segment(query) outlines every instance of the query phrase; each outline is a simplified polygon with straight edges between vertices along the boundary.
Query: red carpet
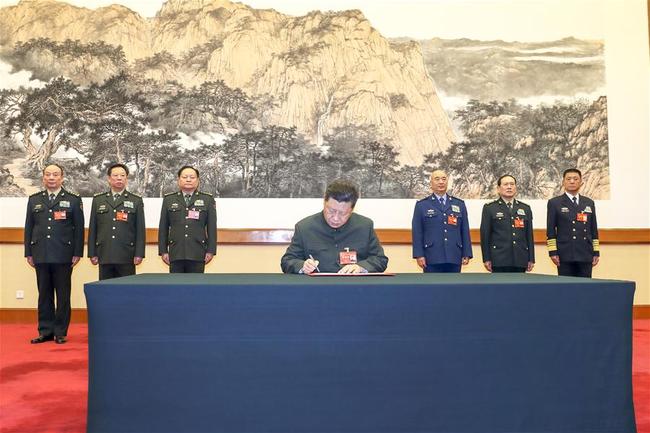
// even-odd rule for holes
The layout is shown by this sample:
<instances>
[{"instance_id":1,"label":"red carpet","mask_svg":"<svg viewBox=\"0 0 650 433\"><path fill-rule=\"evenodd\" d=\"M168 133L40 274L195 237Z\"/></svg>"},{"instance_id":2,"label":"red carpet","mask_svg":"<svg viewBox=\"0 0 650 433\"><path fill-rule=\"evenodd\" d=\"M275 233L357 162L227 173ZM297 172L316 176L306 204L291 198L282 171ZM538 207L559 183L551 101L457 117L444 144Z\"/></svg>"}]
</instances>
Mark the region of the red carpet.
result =
<instances>
[{"instance_id":1,"label":"red carpet","mask_svg":"<svg viewBox=\"0 0 650 433\"><path fill-rule=\"evenodd\" d=\"M57 345L51 342L35 345L29 344L29 340L35 336L35 325L0 324L0 432L5 433L84 433L86 428L87 388L87 327L83 325L71 325L69 343L62 345ZM634 395L638 433L650 433L650 320L636 320L634 324L634 350L633 373Z\"/></svg>"}]
</instances>

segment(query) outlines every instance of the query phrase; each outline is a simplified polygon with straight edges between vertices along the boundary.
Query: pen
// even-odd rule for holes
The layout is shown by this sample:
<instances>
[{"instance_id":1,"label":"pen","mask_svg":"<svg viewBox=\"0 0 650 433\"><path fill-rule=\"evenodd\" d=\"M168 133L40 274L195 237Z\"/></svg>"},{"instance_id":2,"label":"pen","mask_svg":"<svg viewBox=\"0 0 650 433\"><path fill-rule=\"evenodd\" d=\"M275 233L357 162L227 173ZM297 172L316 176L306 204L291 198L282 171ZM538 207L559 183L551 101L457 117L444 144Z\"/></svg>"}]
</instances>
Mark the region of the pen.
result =
<instances>
[{"instance_id":1,"label":"pen","mask_svg":"<svg viewBox=\"0 0 650 433\"><path fill-rule=\"evenodd\" d=\"M312 261L316 261L312 255L310 254L309 253L309 257ZM320 273L320 271L318 267L318 266L315 267L316 271Z\"/></svg>"}]
</instances>

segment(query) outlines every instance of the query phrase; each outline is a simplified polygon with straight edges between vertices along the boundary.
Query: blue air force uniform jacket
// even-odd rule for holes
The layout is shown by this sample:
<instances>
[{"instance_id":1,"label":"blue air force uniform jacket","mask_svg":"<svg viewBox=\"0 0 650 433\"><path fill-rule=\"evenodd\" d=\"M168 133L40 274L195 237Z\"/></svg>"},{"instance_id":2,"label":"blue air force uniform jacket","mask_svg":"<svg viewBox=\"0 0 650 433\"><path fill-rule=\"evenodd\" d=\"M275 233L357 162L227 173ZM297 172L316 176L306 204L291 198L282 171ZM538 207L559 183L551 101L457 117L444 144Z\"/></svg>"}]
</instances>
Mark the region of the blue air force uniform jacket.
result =
<instances>
[{"instance_id":1,"label":"blue air force uniform jacket","mask_svg":"<svg viewBox=\"0 0 650 433\"><path fill-rule=\"evenodd\" d=\"M145 257L145 225L143 201L141 197L125 190L120 195L117 201L114 200L111 191L106 192L95 195L93 199L90 217L88 243L88 257L99 257L99 264L132 264L134 257Z\"/></svg>"},{"instance_id":2,"label":"blue air force uniform jacket","mask_svg":"<svg viewBox=\"0 0 650 433\"><path fill-rule=\"evenodd\" d=\"M472 257L472 251L467 211L464 201L455 197L448 195L444 206L439 203L433 194L426 198L418 201L415 206L412 222L412 236L413 258L425 257L427 264L442 264L446 263L461 264L463 257Z\"/></svg>"},{"instance_id":3,"label":"blue air force uniform jacket","mask_svg":"<svg viewBox=\"0 0 650 433\"><path fill-rule=\"evenodd\" d=\"M550 257L559 255L561 262L592 262L594 256L599 256L599 243L595 204L590 198L580 195L576 207L566 194L549 199L547 206L547 245Z\"/></svg>"},{"instance_id":4,"label":"blue air force uniform jacket","mask_svg":"<svg viewBox=\"0 0 650 433\"><path fill-rule=\"evenodd\" d=\"M387 268L388 260L376 234L372 220L359 214L353 213L347 223L338 228L333 228L328 225L321 211L320 212L303 219L296 224L294 233L291 243L281 259L281 268L284 273L299 273L304 263L310 256L319 261L319 271L324 272L338 272L344 265L339 264L339 253L347 249L357 252L357 264L370 272L382 272Z\"/></svg>"},{"instance_id":5,"label":"blue air force uniform jacket","mask_svg":"<svg viewBox=\"0 0 650 433\"><path fill-rule=\"evenodd\" d=\"M170 261L181 260L204 261L206 252L216 254L217 221L216 212L216 204L214 198L211 194L195 191L190 199L189 205L186 205L183 193L179 191L165 195L162 204L159 227L159 256L169 252Z\"/></svg>"},{"instance_id":6,"label":"blue air force uniform jacket","mask_svg":"<svg viewBox=\"0 0 650 433\"><path fill-rule=\"evenodd\" d=\"M28 200L24 236L24 250L25 257L32 256L34 264L49 263L59 264L71 263L73 256L82 257L84 241L84 218L81 197L62 188L51 204L49 200L49 193L45 190L31 195Z\"/></svg>"},{"instance_id":7,"label":"blue air force uniform jacket","mask_svg":"<svg viewBox=\"0 0 650 433\"><path fill-rule=\"evenodd\" d=\"M502 267L513 267L526 268L529 262L535 262L532 216L531 208L526 204L514 199L511 211L501 197L494 201L485 204L483 208L480 230L481 244L483 262L491 261L493 266Z\"/></svg>"}]
</instances>

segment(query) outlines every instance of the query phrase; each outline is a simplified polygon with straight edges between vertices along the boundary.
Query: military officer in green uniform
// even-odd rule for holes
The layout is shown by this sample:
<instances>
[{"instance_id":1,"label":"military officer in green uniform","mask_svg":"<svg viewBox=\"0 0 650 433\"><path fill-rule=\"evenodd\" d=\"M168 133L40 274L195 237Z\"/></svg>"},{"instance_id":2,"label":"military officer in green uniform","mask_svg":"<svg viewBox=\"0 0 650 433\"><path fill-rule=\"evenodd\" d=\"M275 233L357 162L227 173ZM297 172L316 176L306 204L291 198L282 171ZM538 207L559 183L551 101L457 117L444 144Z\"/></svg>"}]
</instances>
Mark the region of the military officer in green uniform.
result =
<instances>
[{"instance_id":1,"label":"military officer in green uniform","mask_svg":"<svg viewBox=\"0 0 650 433\"><path fill-rule=\"evenodd\" d=\"M65 343L71 315L70 297L71 293L71 271L83 255L84 235L84 217L81 197L62 188L64 169L56 164L50 164L43 169L43 183L46 189L30 196L28 201L24 234L24 254L29 265L35 268L39 295L38 300L38 337L31 340L32 345L54 340L58 344Z\"/></svg>"},{"instance_id":2,"label":"military officer in green uniform","mask_svg":"<svg viewBox=\"0 0 650 433\"><path fill-rule=\"evenodd\" d=\"M159 254L164 262L169 265L171 273L203 273L206 264L210 262L216 253L217 222L216 213L216 204L213 195L198 191L199 181L199 171L191 166L183 166L178 172L178 183L180 191L165 195L160 215L159 232Z\"/></svg>"},{"instance_id":3,"label":"military officer in green uniform","mask_svg":"<svg viewBox=\"0 0 650 433\"><path fill-rule=\"evenodd\" d=\"M341 273L357 273L382 272L386 269L388 260L374 230L372 220L353 212L359 194L355 185L347 181L339 180L331 183L325 193L323 211L310 216L297 223L291 243L281 259L281 268L284 273L299 273L310 274L314 272Z\"/></svg>"},{"instance_id":4,"label":"military officer in green uniform","mask_svg":"<svg viewBox=\"0 0 650 433\"><path fill-rule=\"evenodd\" d=\"M530 272L533 268L535 261L533 231L532 222L533 218L530 206L516 199L517 188L514 176L505 174L497 180L498 199L484 205L480 229L481 246L484 266L489 272Z\"/></svg>"},{"instance_id":5,"label":"military officer in green uniform","mask_svg":"<svg viewBox=\"0 0 650 433\"><path fill-rule=\"evenodd\" d=\"M126 190L129 171L127 166L123 164L112 164L107 171L110 190L94 196L90 216L88 246L88 256L94 265L99 264L99 280L131 275L135 275L135 267L141 263L145 255L145 222L143 201L141 197Z\"/></svg>"}]
</instances>

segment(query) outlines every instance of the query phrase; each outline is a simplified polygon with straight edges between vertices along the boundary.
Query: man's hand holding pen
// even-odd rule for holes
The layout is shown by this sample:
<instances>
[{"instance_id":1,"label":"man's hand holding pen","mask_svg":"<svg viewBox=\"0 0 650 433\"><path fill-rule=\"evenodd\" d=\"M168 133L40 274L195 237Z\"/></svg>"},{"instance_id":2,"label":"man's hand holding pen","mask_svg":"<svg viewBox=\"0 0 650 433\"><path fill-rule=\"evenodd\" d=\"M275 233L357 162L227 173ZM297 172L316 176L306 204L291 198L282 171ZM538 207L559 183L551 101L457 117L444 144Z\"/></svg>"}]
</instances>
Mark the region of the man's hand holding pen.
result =
<instances>
[{"instance_id":1,"label":"man's hand holding pen","mask_svg":"<svg viewBox=\"0 0 650 433\"><path fill-rule=\"evenodd\" d=\"M310 274L314 272L314 271L319 272L320 272L319 268L318 267L319 261L314 259L313 256L310 255L308 259L304 262L301 272L305 274Z\"/></svg>"}]
</instances>

